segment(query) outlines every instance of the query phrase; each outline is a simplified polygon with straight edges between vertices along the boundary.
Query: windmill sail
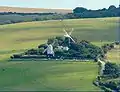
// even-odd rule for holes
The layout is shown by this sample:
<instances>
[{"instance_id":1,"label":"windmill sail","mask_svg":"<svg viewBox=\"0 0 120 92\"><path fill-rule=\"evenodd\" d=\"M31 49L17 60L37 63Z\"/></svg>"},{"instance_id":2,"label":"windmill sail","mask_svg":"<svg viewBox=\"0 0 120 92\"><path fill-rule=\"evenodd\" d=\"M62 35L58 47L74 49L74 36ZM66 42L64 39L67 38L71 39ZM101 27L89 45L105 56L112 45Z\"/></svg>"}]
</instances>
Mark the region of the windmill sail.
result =
<instances>
[{"instance_id":1,"label":"windmill sail","mask_svg":"<svg viewBox=\"0 0 120 92\"><path fill-rule=\"evenodd\" d=\"M72 30L68 35L67 31L64 29L62 30L66 33L65 34L64 36L70 38L75 44L75 40L70 36L72 34L73 30L72 28Z\"/></svg>"},{"instance_id":2,"label":"windmill sail","mask_svg":"<svg viewBox=\"0 0 120 92\"><path fill-rule=\"evenodd\" d=\"M69 38L75 43L74 39L70 36Z\"/></svg>"},{"instance_id":3,"label":"windmill sail","mask_svg":"<svg viewBox=\"0 0 120 92\"><path fill-rule=\"evenodd\" d=\"M72 29L69 33L70 36L74 30L73 27Z\"/></svg>"},{"instance_id":4,"label":"windmill sail","mask_svg":"<svg viewBox=\"0 0 120 92\"><path fill-rule=\"evenodd\" d=\"M72 27L72 30L68 33L65 28L66 28L66 26L63 21L63 19L60 21L64 27L63 30L65 33L65 35L64 36L69 38L70 39L75 43L74 39L71 37L71 35L74 29ZM69 43L70 43L70 42L69 41Z\"/></svg>"},{"instance_id":5,"label":"windmill sail","mask_svg":"<svg viewBox=\"0 0 120 92\"><path fill-rule=\"evenodd\" d=\"M65 33L65 35L68 35L67 31L64 29L63 30Z\"/></svg>"}]
</instances>

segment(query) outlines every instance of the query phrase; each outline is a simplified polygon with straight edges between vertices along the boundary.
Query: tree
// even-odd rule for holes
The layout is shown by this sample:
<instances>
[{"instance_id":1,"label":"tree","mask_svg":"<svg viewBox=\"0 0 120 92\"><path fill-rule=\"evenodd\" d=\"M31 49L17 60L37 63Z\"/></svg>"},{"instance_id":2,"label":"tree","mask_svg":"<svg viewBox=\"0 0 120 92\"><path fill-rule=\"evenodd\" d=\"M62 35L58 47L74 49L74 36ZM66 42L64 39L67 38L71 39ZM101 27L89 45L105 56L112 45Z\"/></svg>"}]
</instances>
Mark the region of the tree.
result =
<instances>
[{"instance_id":1,"label":"tree","mask_svg":"<svg viewBox=\"0 0 120 92\"><path fill-rule=\"evenodd\" d=\"M55 53L55 57L58 58L64 57L64 51L61 49L56 48L54 51Z\"/></svg>"},{"instance_id":2,"label":"tree","mask_svg":"<svg viewBox=\"0 0 120 92\"><path fill-rule=\"evenodd\" d=\"M102 9L100 10L103 11L107 10L108 9L104 8Z\"/></svg>"},{"instance_id":3,"label":"tree","mask_svg":"<svg viewBox=\"0 0 120 92\"><path fill-rule=\"evenodd\" d=\"M82 13L86 11L87 11L87 9L82 7L77 7L72 11L75 13Z\"/></svg>"},{"instance_id":4,"label":"tree","mask_svg":"<svg viewBox=\"0 0 120 92\"><path fill-rule=\"evenodd\" d=\"M118 65L111 63L108 62L107 64L106 62L105 69L103 72L103 74L108 76L112 78L116 78L120 76L120 67Z\"/></svg>"},{"instance_id":5,"label":"tree","mask_svg":"<svg viewBox=\"0 0 120 92\"><path fill-rule=\"evenodd\" d=\"M58 36L54 39L58 39L57 40L60 47L63 43L65 39L64 37L60 37Z\"/></svg>"},{"instance_id":6,"label":"tree","mask_svg":"<svg viewBox=\"0 0 120 92\"><path fill-rule=\"evenodd\" d=\"M113 5L112 5L107 9L110 10L115 10L117 8Z\"/></svg>"},{"instance_id":7,"label":"tree","mask_svg":"<svg viewBox=\"0 0 120 92\"><path fill-rule=\"evenodd\" d=\"M56 40L53 38L49 38L47 42L47 44L51 44Z\"/></svg>"}]
</instances>

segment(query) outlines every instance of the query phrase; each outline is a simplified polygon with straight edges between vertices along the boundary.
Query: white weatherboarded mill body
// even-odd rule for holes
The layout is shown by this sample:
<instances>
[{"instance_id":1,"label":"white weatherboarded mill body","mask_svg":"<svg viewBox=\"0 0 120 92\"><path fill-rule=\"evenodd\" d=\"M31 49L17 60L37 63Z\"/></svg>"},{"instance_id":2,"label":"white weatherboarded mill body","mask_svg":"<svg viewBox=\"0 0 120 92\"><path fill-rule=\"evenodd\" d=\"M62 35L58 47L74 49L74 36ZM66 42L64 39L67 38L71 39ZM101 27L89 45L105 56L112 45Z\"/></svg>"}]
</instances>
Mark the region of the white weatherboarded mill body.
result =
<instances>
[{"instance_id":1,"label":"white weatherboarded mill body","mask_svg":"<svg viewBox=\"0 0 120 92\"><path fill-rule=\"evenodd\" d=\"M54 56L54 50L52 44L48 44L50 45L47 45L47 47L44 51L43 53L47 52L47 57L49 58Z\"/></svg>"},{"instance_id":2,"label":"white weatherboarded mill body","mask_svg":"<svg viewBox=\"0 0 120 92\"><path fill-rule=\"evenodd\" d=\"M54 55L54 52L53 47L50 43L47 47L46 52L47 50L47 55Z\"/></svg>"}]
</instances>

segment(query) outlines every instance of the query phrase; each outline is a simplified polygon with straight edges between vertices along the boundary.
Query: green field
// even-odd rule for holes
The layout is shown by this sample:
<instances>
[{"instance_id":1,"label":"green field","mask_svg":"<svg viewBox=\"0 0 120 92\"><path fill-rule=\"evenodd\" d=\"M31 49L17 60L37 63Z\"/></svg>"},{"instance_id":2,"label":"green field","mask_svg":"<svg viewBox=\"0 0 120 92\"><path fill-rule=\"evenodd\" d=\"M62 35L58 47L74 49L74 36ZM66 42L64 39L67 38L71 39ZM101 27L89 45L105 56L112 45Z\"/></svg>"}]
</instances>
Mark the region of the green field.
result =
<instances>
[{"instance_id":1,"label":"green field","mask_svg":"<svg viewBox=\"0 0 120 92\"><path fill-rule=\"evenodd\" d=\"M68 91L72 90L77 91L82 90L87 91L92 90L100 90L92 84L92 82L95 78L97 74L97 69L98 69L95 63L91 63L73 62L58 62L60 61L54 62L55 61L51 62L14 62L0 63L0 90L13 90L11 91L18 90L30 91L29 90L35 91L39 90L44 91L59 91L64 90ZM4 71L2 70L5 69Z\"/></svg>"},{"instance_id":2,"label":"green field","mask_svg":"<svg viewBox=\"0 0 120 92\"><path fill-rule=\"evenodd\" d=\"M34 22L30 22L14 24L4 25L0 25L0 60L5 58L12 54L12 53L22 51L26 49L32 48L36 48L39 44L44 43L48 40L46 39L57 36L62 36L64 35L63 28L65 28L61 25L64 23L68 27L66 27L69 31L69 28L74 28L74 31L72 35L76 37L80 40L88 40L93 42L94 44L99 45L103 44L104 43L113 41L117 39L118 23L118 18L101 18L95 19L95 18L93 19L83 19L65 20L61 23L60 21L52 21ZM101 40L102 42L99 41Z\"/></svg>"},{"instance_id":3,"label":"green field","mask_svg":"<svg viewBox=\"0 0 120 92\"><path fill-rule=\"evenodd\" d=\"M55 61L45 62L34 62L30 61L26 62L22 61L23 62L7 62L7 60L13 53L17 53L25 51L26 49L35 48L40 44L42 43L46 43L47 39L53 37L58 36L62 36L64 35L62 23L59 21L44 21L40 22L30 22L13 24L5 25L0 25L0 62L1 60L0 67L0 90L50 90L54 91L59 90L82 90L86 91L95 90L99 90L99 89L95 87L92 83L96 76L98 71L97 64L95 63L91 63L73 62L73 63L68 61L64 62ZM68 31L70 27L75 29L72 35L76 37L80 40L88 40L97 45L100 46L105 43L109 43L117 39L118 23L118 18L101 18L95 19L82 19L66 20L62 21L66 24Z\"/></svg>"}]
</instances>

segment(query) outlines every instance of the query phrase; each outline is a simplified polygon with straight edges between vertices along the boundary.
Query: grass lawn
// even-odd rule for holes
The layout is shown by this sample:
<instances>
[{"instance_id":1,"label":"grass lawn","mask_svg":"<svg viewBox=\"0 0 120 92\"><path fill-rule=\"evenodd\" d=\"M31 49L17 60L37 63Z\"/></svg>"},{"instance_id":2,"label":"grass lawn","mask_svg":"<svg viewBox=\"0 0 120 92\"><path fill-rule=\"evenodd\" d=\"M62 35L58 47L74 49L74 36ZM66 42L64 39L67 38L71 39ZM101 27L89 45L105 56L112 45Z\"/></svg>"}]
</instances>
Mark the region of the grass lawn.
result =
<instances>
[{"instance_id":1,"label":"grass lawn","mask_svg":"<svg viewBox=\"0 0 120 92\"><path fill-rule=\"evenodd\" d=\"M69 61L63 62L58 61L42 62L26 62L22 61L24 62L6 62L0 63L0 90L9 90L13 91L17 90L22 91L22 90L27 91L33 91L31 90L40 91L38 90L45 91L66 91L96 91L100 90L99 88L95 87L92 83L92 82L95 78L97 74L98 68L96 63L74 62L67 62Z\"/></svg>"}]
</instances>

